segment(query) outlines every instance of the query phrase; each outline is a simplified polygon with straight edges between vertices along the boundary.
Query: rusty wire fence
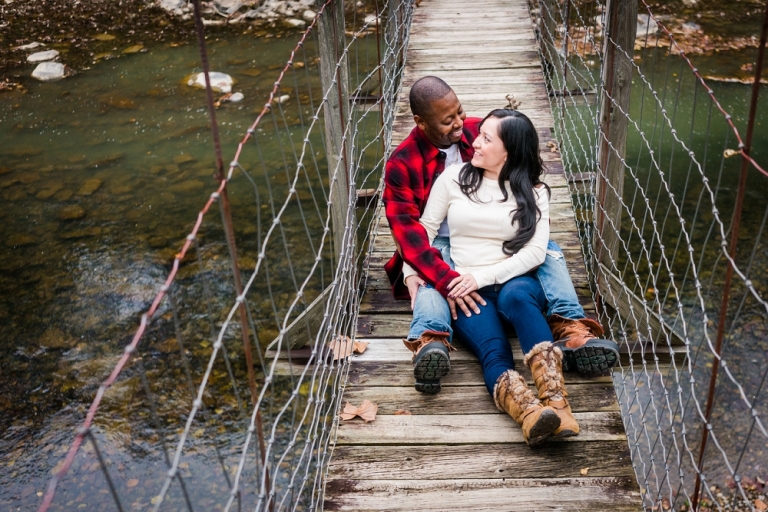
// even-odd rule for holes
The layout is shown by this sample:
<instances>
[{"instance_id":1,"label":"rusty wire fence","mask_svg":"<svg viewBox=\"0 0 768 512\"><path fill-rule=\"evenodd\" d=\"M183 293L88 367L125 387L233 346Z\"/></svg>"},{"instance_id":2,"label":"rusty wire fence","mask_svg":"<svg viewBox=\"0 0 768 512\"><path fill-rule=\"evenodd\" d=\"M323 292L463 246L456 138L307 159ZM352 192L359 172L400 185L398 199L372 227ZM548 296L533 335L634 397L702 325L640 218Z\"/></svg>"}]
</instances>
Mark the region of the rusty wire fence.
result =
<instances>
[{"instance_id":1,"label":"rusty wire fence","mask_svg":"<svg viewBox=\"0 0 768 512\"><path fill-rule=\"evenodd\" d=\"M753 40L754 85L713 84L695 66L703 54L688 56L696 41L678 42L685 31L664 21L645 0L622 2L607 0L534 0L530 3L565 172L568 178L593 295L608 335L620 344L626 356L613 376L637 476L647 510L737 509L754 511L755 503L746 493L749 483L764 477L768 446L768 403L766 399L768 300L766 235L768 174L752 156L760 147L753 147L766 24L760 41ZM732 115L720 96L745 98L751 93L751 104L730 101L742 110Z\"/></svg>"},{"instance_id":2,"label":"rusty wire fence","mask_svg":"<svg viewBox=\"0 0 768 512\"><path fill-rule=\"evenodd\" d=\"M354 335L369 229L379 193L408 39L413 6L411 0L378 0L369 3L375 14L364 17L338 0L318 1L318 13L285 61L285 67L234 155L222 155L215 112L219 101L208 86L207 99L217 163L217 184L178 250L166 281L158 284L158 294L95 397L65 457L58 465L41 501L40 510L72 510L82 505L103 509L196 510L322 510L324 474L330 454L341 391L348 366L345 342ZM202 69L207 72L207 53L199 2L194 2ZM134 456L151 459L150 469L136 475L131 465Z\"/></svg>"}]
</instances>

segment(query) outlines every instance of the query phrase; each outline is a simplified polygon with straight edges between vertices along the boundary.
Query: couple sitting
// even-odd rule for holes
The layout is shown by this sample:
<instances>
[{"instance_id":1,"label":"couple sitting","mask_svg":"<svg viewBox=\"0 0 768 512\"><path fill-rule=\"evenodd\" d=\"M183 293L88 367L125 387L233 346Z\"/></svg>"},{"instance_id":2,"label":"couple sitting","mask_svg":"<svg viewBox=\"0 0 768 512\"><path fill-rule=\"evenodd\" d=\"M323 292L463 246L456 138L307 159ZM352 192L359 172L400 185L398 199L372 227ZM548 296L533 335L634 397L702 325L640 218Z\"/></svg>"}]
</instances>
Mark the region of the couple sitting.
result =
<instances>
[{"instance_id":1,"label":"couple sitting","mask_svg":"<svg viewBox=\"0 0 768 512\"><path fill-rule=\"evenodd\" d=\"M549 187L541 181L542 168L537 131L529 119L517 110L495 109L485 119L467 118L453 90L438 77L423 77L412 86L409 99L416 127L391 155L386 166L384 198L386 213L398 250L386 267L396 298L410 299L414 315L406 345L412 352L417 391L434 394L441 390L440 379L450 371L451 338L454 333L480 360L486 385L497 406L520 424L527 444L539 444L552 435L563 437L578 435L579 427L567 402L562 370L598 375L616 365L619 347L611 341L598 338L604 333L598 322L585 318L559 247L549 239ZM504 323L513 326L538 390L538 399L515 368Z\"/></svg>"}]
</instances>

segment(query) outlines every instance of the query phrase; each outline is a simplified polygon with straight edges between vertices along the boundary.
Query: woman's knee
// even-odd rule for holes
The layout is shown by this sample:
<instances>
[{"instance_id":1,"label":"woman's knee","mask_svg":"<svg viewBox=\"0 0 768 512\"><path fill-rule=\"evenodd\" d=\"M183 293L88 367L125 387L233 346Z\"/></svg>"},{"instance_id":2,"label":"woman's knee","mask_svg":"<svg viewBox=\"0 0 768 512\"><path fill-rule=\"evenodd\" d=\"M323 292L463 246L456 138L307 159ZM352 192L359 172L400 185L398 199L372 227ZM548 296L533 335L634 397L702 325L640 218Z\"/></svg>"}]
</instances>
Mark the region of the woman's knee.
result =
<instances>
[{"instance_id":1,"label":"woman's knee","mask_svg":"<svg viewBox=\"0 0 768 512\"><path fill-rule=\"evenodd\" d=\"M535 278L528 276L523 276L513 279L505 284L499 294L499 309L507 310L510 307L517 309L528 306L538 306L545 304L546 300L540 283Z\"/></svg>"}]
</instances>

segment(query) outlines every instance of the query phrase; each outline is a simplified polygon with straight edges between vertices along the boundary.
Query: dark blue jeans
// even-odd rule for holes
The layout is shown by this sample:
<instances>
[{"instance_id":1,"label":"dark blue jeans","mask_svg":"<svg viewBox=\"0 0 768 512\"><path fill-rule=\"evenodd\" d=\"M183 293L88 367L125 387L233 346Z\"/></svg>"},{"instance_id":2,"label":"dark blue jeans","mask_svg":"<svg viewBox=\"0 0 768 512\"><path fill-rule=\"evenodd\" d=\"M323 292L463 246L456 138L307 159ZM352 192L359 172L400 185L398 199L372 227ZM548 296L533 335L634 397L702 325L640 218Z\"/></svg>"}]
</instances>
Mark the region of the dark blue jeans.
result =
<instances>
[{"instance_id":1,"label":"dark blue jeans","mask_svg":"<svg viewBox=\"0 0 768 512\"><path fill-rule=\"evenodd\" d=\"M487 306L480 306L481 314L468 317L460 313L454 324L454 332L478 358L482 366L486 386L492 397L495 384L501 374L514 367L511 347L504 329L503 321L515 328L523 353L527 354L535 345L543 341L553 341L552 333L544 316L547 306L546 297L541 285L534 274L527 274L512 279L503 284L484 287L478 291L486 299Z\"/></svg>"}]
</instances>

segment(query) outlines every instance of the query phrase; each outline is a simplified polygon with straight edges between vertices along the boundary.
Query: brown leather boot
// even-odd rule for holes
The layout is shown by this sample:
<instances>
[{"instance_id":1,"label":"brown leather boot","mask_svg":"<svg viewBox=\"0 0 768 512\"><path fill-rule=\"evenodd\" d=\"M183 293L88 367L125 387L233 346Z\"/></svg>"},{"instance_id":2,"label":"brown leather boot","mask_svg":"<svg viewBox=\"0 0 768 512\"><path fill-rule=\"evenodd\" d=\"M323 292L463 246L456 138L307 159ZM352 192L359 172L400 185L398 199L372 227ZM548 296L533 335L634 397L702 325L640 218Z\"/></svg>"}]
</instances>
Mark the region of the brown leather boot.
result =
<instances>
[{"instance_id":1,"label":"brown leather boot","mask_svg":"<svg viewBox=\"0 0 768 512\"><path fill-rule=\"evenodd\" d=\"M528 445L533 446L543 442L559 428L560 419L557 413L553 408L544 406L528 387L523 377L513 370L508 370L499 377L494 388L494 400L498 409L507 413L521 426L524 439Z\"/></svg>"},{"instance_id":2,"label":"brown leather boot","mask_svg":"<svg viewBox=\"0 0 768 512\"><path fill-rule=\"evenodd\" d=\"M415 387L417 391L429 394L438 393L441 389L440 379L450 372L450 361L449 352L456 349L449 342L450 332L425 331L415 340L404 339L403 343L413 354L414 375L416 379Z\"/></svg>"},{"instance_id":3,"label":"brown leather boot","mask_svg":"<svg viewBox=\"0 0 768 512\"><path fill-rule=\"evenodd\" d=\"M555 410L560 419L559 428L553 433L557 437L570 437L578 435L580 430L577 422L572 413L571 408L567 400L568 395L565 389L562 371L562 351L550 342L540 342L524 357L524 362L531 370L538 392L538 397L544 405L551 407Z\"/></svg>"},{"instance_id":4,"label":"brown leather boot","mask_svg":"<svg viewBox=\"0 0 768 512\"><path fill-rule=\"evenodd\" d=\"M563 351L563 368L565 372L576 371L585 375L600 375L608 372L619 362L619 347L614 341L600 338L604 333L602 326L597 322L589 318L575 319L569 319L556 314L547 319L557 346Z\"/></svg>"}]
</instances>

